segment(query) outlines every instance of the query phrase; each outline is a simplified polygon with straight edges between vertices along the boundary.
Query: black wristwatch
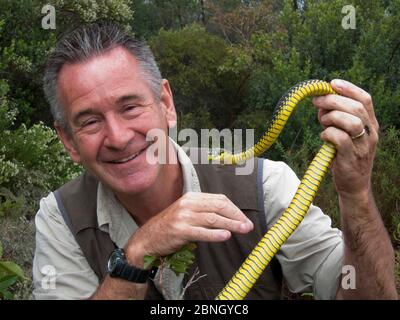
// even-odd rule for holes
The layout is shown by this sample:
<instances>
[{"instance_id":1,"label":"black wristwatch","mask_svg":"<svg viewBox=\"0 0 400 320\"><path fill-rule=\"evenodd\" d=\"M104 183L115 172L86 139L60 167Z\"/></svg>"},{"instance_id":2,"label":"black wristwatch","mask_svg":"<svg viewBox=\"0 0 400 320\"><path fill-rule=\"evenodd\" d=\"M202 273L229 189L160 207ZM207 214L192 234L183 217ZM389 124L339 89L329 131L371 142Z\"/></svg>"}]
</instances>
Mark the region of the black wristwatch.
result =
<instances>
[{"instance_id":1,"label":"black wristwatch","mask_svg":"<svg viewBox=\"0 0 400 320\"><path fill-rule=\"evenodd\" d=\"M119 278L132 282L137 283L145 283L149 278L153 279L157 271L157 267L149 270L142 269L128 264L125 254L123 249L119 248L112 251L107 264L107 270L108 274L112 277Z\"/></svg>"}]
</instances>

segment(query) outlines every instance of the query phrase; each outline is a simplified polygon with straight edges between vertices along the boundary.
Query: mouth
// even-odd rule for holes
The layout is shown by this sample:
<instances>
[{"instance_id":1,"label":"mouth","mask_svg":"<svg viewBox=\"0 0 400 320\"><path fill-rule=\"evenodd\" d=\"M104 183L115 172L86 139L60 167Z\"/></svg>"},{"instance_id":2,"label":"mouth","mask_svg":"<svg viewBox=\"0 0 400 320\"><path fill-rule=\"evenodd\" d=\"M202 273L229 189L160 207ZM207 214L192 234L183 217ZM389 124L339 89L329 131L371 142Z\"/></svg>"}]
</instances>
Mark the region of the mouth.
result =
<instances>
[{"instance_id":1,"label":"mouth","mask_svg":"<svg viewBox=\"0 0 400 320\"><path fill-rule=\"evenodd\" d=\"M149 144L141 150L131 155L124 158L119 159L110 161L106 161L107 163L116 164L124 164L133 160L136 158L146 150L152 144Z\"/></svg>"}]
</instances>

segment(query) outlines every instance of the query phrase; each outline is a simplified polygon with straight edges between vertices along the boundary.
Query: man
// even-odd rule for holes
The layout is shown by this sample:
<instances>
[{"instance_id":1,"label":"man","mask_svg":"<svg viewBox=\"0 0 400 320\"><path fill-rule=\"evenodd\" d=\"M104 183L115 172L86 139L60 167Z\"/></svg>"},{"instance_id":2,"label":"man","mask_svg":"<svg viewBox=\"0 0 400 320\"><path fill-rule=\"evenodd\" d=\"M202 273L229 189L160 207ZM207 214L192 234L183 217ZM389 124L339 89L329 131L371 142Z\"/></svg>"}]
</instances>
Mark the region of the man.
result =
<instances>
[{"instance_id":1,"label":"man","mask_svg":"<svg viewBox=\"0 0 400 320\"><path fill-rule=\"evenodd\" d=\"M166 164L150 163L145 156L155 142L149 133L154 129L162 130L166 136L177 120L172 94L168 81L162 79L151 52L144 44L132 38L112 24L93 24L81 27L59 42L48 63L44 79L44 88L54 116L57 133L73 161L84 166L87 173L43 199L36 217L37 236L33 273L36 299L131 299L156 298L179 299L188 280L166 268L159 270L154 281L147 281L150 274L144 267L144 256L164 257L191 242L197 243L196 263L203 278L186 289L185 299L214 298L262 235L288 205L300 181L284 163L266 160L258 162L257 171L248 177L235 176L229 166L194 166L180 147L167 138L163 142L170 151ZM319 119L324 128L320 138L336 145L338 152L332 168L340 207L343 232L332 228L330 219L313 205L300 226L282 247L275 260L266 270L249 297L262 299L279 298L281 273L293 292L312 291L317 299L350 298L374 298L393 299L397 297L394 279L394 256L390 241L374 202L371 189L371 172L378 135L378 127L370 95L347 81L337 80L331 83L339 94L315 98L313 102L319 111ZM356 288L347 290L340 285L342 265L355 266ZM43 271L50 265L56 273L51 275Z\"/></svg>"}]
</instances>

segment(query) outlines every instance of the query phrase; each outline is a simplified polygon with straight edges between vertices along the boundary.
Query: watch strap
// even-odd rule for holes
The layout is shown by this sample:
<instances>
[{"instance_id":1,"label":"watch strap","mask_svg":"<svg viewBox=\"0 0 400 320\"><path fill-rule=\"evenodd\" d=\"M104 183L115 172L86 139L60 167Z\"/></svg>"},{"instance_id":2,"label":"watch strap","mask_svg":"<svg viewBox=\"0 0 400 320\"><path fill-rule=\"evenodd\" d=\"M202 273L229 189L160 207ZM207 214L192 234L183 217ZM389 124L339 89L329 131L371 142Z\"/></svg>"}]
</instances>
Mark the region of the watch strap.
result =
<instances>
[{"instance_id":1,"label":"watch strap","mask_svg":"<svg viewBox=\"0 0 400 320\"><path fill-rule=\"evenodd\" d=\"M158 270L157 266L152 268L153 269L147 270L142 269L126 264L125 264L118 273L118 277L127 280L131 282L140 283L144 283L149 279L153 280Z\"/></svg>"},{"instance_id":2,"label":"watch strap","mask_svg":"<svg viewBox=\"0 0 400 320\"><path fill-rule=\"evenodd\" d=\"M158 269L157 267L153 267L152 269L148 270L142 269L129 264L128 264L123 248L119 248L114 250L110 257L110 260L114 253L119 257L119 262L116 266L114 270L109 271L110 276L123 279L131 282L138 283L145 283L149 278L154 279Z\"/></svg>"}]
</instances>

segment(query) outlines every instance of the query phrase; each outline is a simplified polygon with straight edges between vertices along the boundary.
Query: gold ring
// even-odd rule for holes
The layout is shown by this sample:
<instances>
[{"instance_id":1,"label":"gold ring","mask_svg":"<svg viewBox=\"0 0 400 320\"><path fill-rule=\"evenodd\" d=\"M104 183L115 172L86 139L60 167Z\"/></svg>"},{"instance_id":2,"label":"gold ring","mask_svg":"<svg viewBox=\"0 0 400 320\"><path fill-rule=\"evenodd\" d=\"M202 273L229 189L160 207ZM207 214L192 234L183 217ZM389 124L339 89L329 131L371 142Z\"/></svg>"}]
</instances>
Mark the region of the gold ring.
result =
<instances>
[{"instance_id":1,"label":"gold ring","mask_svg":"<svg viewBox=\"0 0 400 320\"><path fill-rule=\"evenodd\" d=\"M360 134L359 134L355 136L350 137L353 139L351 140L354 140L361 137L366 133L366 129L364 127L362 131Z\"/></svg>"}]
</instances>

